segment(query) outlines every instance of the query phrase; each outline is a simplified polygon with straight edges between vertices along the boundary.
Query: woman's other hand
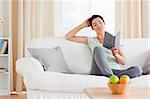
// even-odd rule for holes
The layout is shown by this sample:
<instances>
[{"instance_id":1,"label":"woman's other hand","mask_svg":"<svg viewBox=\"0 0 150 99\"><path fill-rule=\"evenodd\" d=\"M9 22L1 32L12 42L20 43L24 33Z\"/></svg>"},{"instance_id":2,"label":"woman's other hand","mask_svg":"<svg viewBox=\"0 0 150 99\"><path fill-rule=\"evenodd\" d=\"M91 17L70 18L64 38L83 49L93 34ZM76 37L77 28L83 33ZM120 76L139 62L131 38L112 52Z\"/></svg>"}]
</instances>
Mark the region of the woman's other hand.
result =
<instances>
[{"instance_id":1,"label":"woman's other hand","mask_svg":"<svg viewBox=\"0 0 150 99\"><path fill-rule=\"evenodd\" d=\"M112 53L116 59L118 63L122 64L123 66L125 63L125 59L126 61L125 56L123 52L121 47L118 48L116 47L113 48L111 48L112 52Z\"/></svg>"},{"instance_id":2,"label":"woman's other hand","mask_svg":"<svg viewBox=\"0 0 150 99\"><path fill-rule=\"evenodd\" d=\"M112 53L114 56L119 53L119 48L115 47L113 47L112 49L111 47Z\"/></svg>"}]
</instances>

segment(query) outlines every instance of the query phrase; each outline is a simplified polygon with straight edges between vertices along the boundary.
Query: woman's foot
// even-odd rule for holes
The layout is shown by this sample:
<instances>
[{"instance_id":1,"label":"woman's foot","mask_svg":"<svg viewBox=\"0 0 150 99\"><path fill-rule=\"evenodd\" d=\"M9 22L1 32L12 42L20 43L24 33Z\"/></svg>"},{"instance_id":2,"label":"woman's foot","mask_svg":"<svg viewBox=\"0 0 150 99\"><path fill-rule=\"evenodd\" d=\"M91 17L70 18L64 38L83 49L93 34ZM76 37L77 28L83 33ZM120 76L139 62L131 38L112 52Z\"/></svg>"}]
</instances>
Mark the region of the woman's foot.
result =
<instances>
[{"instance_id":1,"label":"woman's foot","mask_svg":"<svg viewBox=\"0 0 150 99\"><path fill-rule=\"evenodd\" d=\"M142 70L141 67L135 66L133 66L129 68L124 70L118 70L112 69L113 73L119 77L122 75L127 75L131 78L134 78L140 76L142 74Z\"/></svg>"}]
</instances>

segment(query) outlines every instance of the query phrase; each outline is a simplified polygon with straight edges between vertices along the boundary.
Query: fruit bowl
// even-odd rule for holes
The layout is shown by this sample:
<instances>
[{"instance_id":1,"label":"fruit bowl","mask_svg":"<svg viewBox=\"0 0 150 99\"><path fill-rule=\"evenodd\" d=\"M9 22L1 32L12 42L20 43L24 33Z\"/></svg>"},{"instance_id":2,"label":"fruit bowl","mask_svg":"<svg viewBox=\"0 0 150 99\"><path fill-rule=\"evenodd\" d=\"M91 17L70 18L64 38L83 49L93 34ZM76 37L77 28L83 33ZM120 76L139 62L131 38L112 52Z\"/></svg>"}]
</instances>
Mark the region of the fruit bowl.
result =
<instances>
[{"instance_id":1,"label":"fruit bowl","mask_svg":"<svg viewBox=\"0 0 150 99\"><path fill-rule=\"evenodd\" d=\"M107 85L108 83L109 88L113 95L114 94L125 94L129 91L131 84L132 83L122 84L112 84L108 82Z\"/></svg>"}]
</instances>

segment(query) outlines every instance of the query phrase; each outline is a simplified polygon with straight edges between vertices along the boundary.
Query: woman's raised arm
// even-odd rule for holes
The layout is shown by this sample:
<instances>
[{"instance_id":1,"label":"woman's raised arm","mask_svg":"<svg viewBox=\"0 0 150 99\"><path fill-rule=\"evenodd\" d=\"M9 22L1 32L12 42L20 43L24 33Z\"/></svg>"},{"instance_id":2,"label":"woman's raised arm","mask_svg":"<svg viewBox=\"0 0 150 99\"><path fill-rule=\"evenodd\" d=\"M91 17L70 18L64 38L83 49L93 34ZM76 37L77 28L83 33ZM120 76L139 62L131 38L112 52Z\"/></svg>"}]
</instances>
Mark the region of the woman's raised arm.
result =
<instances>
[{"instance_id":1,"label":"woman's raised arm","mask_svg":"<svg viewBox=\"0 0 150 99\"><path fill-rule=\"evenodd\" d=\"M88 40L87 41L87 36L76 36L77 33L82 29L89 26L88 21L88 19L81 24L74 28L65 35L66 39L76 42L81 43L87 44Z\"/></svg>"}]
</instances>

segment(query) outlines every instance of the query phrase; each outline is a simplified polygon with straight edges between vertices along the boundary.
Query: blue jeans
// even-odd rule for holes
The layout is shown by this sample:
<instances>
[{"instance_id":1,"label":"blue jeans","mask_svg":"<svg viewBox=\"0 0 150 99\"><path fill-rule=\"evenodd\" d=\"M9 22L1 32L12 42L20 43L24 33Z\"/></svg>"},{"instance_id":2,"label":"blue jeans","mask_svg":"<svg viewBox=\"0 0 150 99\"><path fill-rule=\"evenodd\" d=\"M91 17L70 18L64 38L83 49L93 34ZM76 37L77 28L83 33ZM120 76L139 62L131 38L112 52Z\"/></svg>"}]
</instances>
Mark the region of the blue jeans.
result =
<instances>
[{"instance_id":1,"label":"blue jeans","mask_svg":"<svg viewBox=\"0 0 150 99\"><path fill-rule=\"evenodd\" d=\"M134 78L140 76L142 74L142 70L141 68L137 66L133 66L127 69L123 70L111 69L108 63L108 61L106 57L106 54L103 48L104 47L95 47L93 53L92 67L91 71L91 75L97 75L109 77L114 74L115 76L116 74L119 78L121 75L127 75L131 78Z\"/></svg>"}]
</instances>

